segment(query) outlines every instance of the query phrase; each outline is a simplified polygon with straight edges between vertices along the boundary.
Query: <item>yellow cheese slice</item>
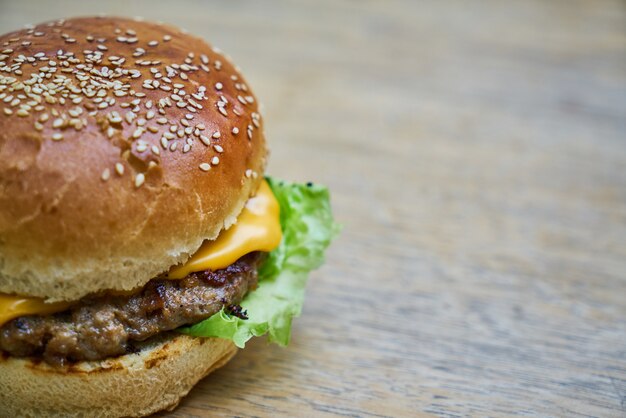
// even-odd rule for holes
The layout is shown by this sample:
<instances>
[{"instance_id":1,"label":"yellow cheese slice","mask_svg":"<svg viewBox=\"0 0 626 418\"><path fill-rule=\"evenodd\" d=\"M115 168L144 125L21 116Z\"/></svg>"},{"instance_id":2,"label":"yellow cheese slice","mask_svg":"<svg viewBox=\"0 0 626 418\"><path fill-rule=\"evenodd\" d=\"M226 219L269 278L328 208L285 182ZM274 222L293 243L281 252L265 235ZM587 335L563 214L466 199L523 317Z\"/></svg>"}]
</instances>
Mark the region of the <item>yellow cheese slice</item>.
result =
<instances>
[{"instance_id":1,"label":"yellow cheese slice","mask_svg":"<svg viewBox=\"0 0 626 418\"><path fill-rule=\"evenodd\" d=\"M263 181L255 197L248 200L235 225L220 234L215 241L206 241L194 255L183 265L173 267L169 273L169 277L175 279L183 278L193 271L216 270L224 268L232 264L241 257L253 251L264 251L268 252L274 249L279 245L282 238L279 215L279 205L267 182Z\"/></svg>"},{"instance_id":2,"label":"yellow cheese slice","mask_svg":"<svg viewBox=\"0 0 626 418\"><path fill-rule=\"evenodd\" d=\"M195 271L222 269L232 264L244 255L254 251L271 251L279 245L282 238L279 215L279 205L266 181L262 181L256 196L249 199L234 225L220 234L215 241L206 241L200 248L185 264L173 267L167 276L172 279L180 279ZM46 303L40 298L30 298L0 293L0 326L9 321L20 316L55 313L67 309L72 303L68 302Z\"/></svg>"},{"instance_id":3,"label":"yellow cheese slice","mask_svg":"<svg viewBox=\"0 0 626 418\"><path fill-rule=\"evenodd\" d=\"M72 303L68 302L48 303L44 303L43 299L39 298L27 298L0 293L0 326L11 320L21 316L37 314L46 314L58 312L67 309Z\"/></svg>"}]
</instances>

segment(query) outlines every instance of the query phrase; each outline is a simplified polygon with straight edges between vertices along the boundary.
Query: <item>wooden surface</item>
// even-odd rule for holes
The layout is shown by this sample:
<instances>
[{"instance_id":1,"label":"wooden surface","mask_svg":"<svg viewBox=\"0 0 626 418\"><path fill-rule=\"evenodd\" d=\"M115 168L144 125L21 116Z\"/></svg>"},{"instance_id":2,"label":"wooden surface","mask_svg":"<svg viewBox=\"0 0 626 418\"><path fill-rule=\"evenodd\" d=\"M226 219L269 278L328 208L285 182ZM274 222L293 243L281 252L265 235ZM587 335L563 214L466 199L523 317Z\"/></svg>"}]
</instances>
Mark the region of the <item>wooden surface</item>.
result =
<instances>
[{"instance_id":1,"label":"wooden surface","mask_svg":"<svg viewBox=\"0 0 626 418\"><path fill-rule=\"evenodd\" d=\"M0 1L0 29L4 32L27 23L68 15L107 12L169 21L202 35L226 51L240 64L262 102L272 152L269 172L283 178L321 181L332 188L336 215L346 228L331 249L326 266L312 275L303 316L295 322L292 343L286 350L256 339L227 366L196 387L171 416L411 416L430 414L445 416L626 416L626 4L622 1L360 1L266 2L144 1L76 2Z\"/></svg>"}]
</instances>

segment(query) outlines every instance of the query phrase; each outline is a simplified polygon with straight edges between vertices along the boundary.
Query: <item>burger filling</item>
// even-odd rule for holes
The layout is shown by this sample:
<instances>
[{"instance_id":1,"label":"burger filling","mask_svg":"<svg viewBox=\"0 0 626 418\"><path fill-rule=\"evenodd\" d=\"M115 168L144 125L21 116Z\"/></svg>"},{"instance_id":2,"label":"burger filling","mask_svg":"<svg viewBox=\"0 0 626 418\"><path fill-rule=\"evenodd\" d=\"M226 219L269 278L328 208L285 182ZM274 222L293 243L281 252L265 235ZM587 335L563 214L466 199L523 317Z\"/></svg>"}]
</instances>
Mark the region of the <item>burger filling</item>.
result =
<instances>
[{"instance_id":1,"label":"burger filling","mask_svg":"<svg viewBox=\"0 0 626 418\"><path fill-rule=\"evenodd\" d=\"M209 270L191 273L181 280L170 280L164 277L152 279L139 293L128 295L108 294L83 298L78 304L63 312L44 316L35 315L16 318L0 328L0 350L14 356L40 356L49 363L58 364L87 360L97 360L134 352L134 343L145 340L160 333L204 320L224 308L241 317L246 317L238 305L249 290L256 288L258 275L257 270L264 257L264 253L254 252L245 256L226 268L214 271Z\"/></svg>"},{"instance_id":2,"label":"burger filling","mask_svg":"<svg viewBox=\"0 0 626 418\"><path fill-rule=\"evenodd\" d=\"M38 357L53 365L78 361L99 360L135 352L142 341L173 330L198 337L217 337L229 339L242 348L251 337L268 334L268 340L285 346L289 341L292 318L299 315L303 302L305 284L309 272L322 264L325 250L338 230L331 213L327 188L309 183L305 184L288 183L268 178L242 211L235 226L222 233L215 241L208 241L185 264L177 266L150 281L140 290L131 294L112 292L86 296L78 302L49 304L37 299L0 294L0 352L19 357Z\"/></svg>"}]
</instances>

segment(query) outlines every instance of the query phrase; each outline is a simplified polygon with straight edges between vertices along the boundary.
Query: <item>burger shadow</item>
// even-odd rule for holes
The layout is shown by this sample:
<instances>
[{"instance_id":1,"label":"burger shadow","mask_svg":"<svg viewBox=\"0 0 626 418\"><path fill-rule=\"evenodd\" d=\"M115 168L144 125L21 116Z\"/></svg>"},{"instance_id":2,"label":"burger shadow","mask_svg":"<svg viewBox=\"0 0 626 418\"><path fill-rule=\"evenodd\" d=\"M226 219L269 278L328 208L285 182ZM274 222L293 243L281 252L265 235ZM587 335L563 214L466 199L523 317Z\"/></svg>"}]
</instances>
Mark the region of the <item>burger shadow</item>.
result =
<instances>
[{"instance_id":1,"label":"burger shadow","mask_svg":"<svg viewBox=\"0 0 626 418\"><path fill-rule=\"evenodd\" d=\"M272 383L289 378L290 363L297 361L297 357L292 350L268 343L267 338L252 338L243 349L239 349L236 355L223 367L211 373L197 384L173 411L156 413L153 417L175 417L206 416L210 410L211 416L223 414L231 417L237 409L241 410L241 403L248 401L250 397L263 397L262 389L271 387Z\"/></svg>"}]
</instances>

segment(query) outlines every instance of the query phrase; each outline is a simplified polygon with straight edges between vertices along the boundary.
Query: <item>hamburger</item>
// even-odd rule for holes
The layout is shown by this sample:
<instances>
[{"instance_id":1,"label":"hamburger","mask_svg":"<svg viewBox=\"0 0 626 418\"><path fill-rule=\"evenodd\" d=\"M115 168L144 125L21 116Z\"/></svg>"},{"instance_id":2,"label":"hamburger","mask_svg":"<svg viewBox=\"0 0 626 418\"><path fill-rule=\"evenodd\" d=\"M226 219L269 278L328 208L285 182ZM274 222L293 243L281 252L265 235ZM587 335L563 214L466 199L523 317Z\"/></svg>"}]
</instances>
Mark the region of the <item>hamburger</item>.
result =
<instances>
[{"instance_id":1,"label":"hamburger","mask_svg":"<svg viewBox=\"0 0 626 418\"><path fill-rule=\"evenodd\" d=\"M267 150L258 102L238 68L227 57L201 39L164 24L120 18L92 17L53 21L0 36L0 416L141 416L174 407L202 377L225 364L251 337L266 335L269 341L284 345L289 341L292 319L300 313L307 273L321 264L325 250L338 229L332 218L327 189L319 185L289 183L265 176Z\"/></svg>"}]
</instances>

